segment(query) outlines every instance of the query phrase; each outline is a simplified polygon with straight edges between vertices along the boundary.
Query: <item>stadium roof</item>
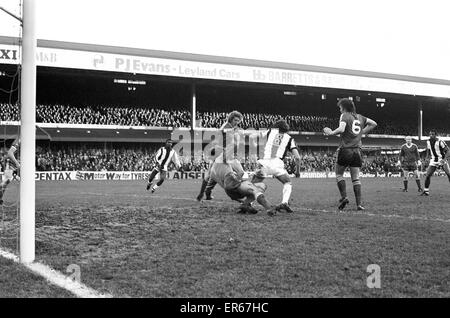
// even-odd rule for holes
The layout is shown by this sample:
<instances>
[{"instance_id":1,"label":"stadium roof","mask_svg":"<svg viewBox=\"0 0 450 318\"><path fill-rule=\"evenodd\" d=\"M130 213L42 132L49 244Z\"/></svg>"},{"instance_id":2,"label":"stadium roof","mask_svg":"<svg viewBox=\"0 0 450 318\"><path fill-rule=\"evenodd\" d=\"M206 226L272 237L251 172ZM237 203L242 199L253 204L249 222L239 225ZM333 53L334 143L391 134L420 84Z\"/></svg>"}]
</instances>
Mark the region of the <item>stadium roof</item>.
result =
<instances>
[{"instance_id":1,"label":"stadium roof","mask_svg":"<svg viewBox=\"0 0 450 318\"><path fill-rule=\"evenodd\" d=\"M422 96L430 96L450 98L450 80L438 79L401 75L297 64L196 54L121 47L45 40L38 40L37 63L42 66L118 72L191 78L198 78L215 80L234 81L329 88L381 92ZM11 64L18 64L20 60L19 38L0 36L0 63Z\"/></svg>"}]
</instances>

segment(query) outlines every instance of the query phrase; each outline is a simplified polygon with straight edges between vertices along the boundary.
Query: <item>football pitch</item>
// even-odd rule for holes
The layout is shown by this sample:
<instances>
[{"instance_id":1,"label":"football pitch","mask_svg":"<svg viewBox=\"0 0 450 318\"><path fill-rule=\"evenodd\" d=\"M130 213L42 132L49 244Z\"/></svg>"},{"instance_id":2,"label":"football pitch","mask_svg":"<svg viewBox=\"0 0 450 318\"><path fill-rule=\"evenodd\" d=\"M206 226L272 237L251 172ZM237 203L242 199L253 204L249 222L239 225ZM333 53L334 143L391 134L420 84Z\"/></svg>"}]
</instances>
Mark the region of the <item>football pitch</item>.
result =
<instances>
[{"instance_id":1,"label":"football pitch","mask_svg":"<svg viewBox=\"0 0 450 318\"><path fill-rule=\"evenodd\" d=\"M445 177L433 177L430 197L420 197L413 179L409 180L409 193L402 192L402 178L363 178L363 201L366 211L356 211L351 183L347 178L347 192L351 202L344 212L336 212L338 192L334 179L294 179L291 203L295 214L280 213L272 218L261 210L255 215L235 214L238 204L229 200L219 186L214 189L214 200L199 203L195 200L201 180L168 180L153 194L145 190L145 182L125 181L83 181L37 182L36 187L36 260L64 273L71 264L79 265L81 282L98 291L118 297L282 297L450 297L450 184ZM34 279L32 283L40 287L27 294L30 287L30 274L19 270L19 265L0 260L0 295L29 297L71 297L69 294L45 286L45 281ZM17 254L17 242L13 239L17 224L15 207L7 207L17 198L18 186L15 182L5 195L0 246ZM282 186L275 180L268 180L267 198L274 204L279 203ZM374 274L367 267L373 264L379 267L378 288L368 288L368 277Z\"/></svg>"}]
</instances>

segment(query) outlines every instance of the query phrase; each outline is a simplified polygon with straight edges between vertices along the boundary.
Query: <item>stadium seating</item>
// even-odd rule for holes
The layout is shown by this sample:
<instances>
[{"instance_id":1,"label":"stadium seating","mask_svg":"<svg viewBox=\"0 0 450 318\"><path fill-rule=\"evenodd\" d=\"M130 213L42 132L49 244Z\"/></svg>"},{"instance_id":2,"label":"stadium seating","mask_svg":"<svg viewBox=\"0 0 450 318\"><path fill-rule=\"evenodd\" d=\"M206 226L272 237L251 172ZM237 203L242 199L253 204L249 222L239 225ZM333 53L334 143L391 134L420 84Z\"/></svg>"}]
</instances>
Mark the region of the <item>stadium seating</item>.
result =
<instances>
[{"instance_id":1,"label":"stadium seating","mask_svg":"<svg viewBox=\"0 0 450 318\"><path fill-rule=\"evenodd\" d=\"M191 127L191 111L177 107L173 109L164 109L156 107L146 107L90 105L79 106L67 105L45 105L39 104L36 108L36 122L41 123L93 124L101 125L169 127ZM307 114L301 115L284 115L249 113L245 113L241 127L245 129L250 128L268 128L275 120L284 119L289 123L291 130L307 132L321 132L324 127L336 127L340 118ZM381 118L372 118L379 124L372 133L390 135L417 135L417 127L414 122L408 121L403 122L385 117ZM227 112L196 112L197 127L212 128L219 128L227 118ZM19 111L18 106L7 103L0 103L1 110L0 121L19 121ZM437 129L439 135L450 136L449 126L439 118L435 119L424 126L424 133L432 129Z\"/></svg>"},{"instance_id":2,"label":"stadium seating","mask_svg":"<svg viewBox=\"0 0 450 318\"><path fill-rule=\"evenodd\" d=\"M130 145L128 146L113 146L113 149L109 149L85 146L76 146L67 144L61 145L52 144L51 148L45 147L37 147L36 166L36 171L150 171L155 165L154 154L160 145L154 145L144 148ZM300 151L301 163L301 172L317 172L334 171L335 157L335 153L331 151L319 150L309 151ZM384 173L386 166L388 172L398 172L399 168L395 165L398 159L398 155L390 155L388 156L378 156L366 157L362 171L369 173ZM180 156L180 160L184 171L205 171L208 166L208 162L204 160L201 155L197 154L190 157ZM251 158L247 156L241 162L245 170L250 171L254 171L257 166L256 158ZM292 174L295 172L295 162L293 158L289 156L285 158L285 165L288 172ZM172 164L169 169L176 169Z\"/></svg>"}]
</instances>

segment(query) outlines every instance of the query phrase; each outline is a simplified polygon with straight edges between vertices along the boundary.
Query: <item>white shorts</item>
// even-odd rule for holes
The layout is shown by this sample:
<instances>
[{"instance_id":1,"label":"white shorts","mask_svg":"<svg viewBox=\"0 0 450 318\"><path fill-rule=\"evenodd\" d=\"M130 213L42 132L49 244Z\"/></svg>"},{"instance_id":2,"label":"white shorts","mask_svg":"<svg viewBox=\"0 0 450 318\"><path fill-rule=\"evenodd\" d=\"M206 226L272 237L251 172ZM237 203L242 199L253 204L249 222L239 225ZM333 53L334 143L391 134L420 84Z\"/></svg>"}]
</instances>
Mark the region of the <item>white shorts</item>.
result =
<instances>
[{"instance_id":1,"label":"white shorts","mask_svg":"<svg viewBox=\"0 0 450 318\"><path fill-rule=\"evenodd\" d=\"M284 162L281 159L277 158L273 158L271 159L262 159L258 160L258 162L262 167L262 171L265 177L266 176L271 175L275 177L277 177L283 175L288 174L284 166Z\"/></svg>"},{"instance_id":2,"label":"white shorts","mask_svg":"<svg viewBox=\"0 0 450 318\"><path fill-rule=\"evenodd\" d=\"M441 167L448 163L447 162L445 159L442 159L438 161L430 160L429 165L435 167Z\"/></svg>"}]
</instances>

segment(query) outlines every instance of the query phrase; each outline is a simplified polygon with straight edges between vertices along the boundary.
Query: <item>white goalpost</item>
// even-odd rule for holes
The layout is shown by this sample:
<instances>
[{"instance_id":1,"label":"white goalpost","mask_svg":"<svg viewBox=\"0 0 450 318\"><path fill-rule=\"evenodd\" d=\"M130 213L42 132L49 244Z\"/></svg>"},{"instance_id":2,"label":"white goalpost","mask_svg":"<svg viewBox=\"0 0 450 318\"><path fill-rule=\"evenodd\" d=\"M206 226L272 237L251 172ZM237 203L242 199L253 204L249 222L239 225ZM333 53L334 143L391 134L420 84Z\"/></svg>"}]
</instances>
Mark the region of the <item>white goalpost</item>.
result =
<instances>
[{"instance_id":1,"label":"white goalpost","mask_svg":"<svg viewBox=\"0 0 450 318\"><path fill-rule=\"evenodd\" d=\"M23 0L22 41L22 58L21 81L21 129L20 134L21 142L20 151L21 155L20 180L20 263L29 263L35 261L35 151L36 133L35 129L36 91L36 49L37 43L36 36L35 13L36 0Z\"/></svg>"}]
</instances>

